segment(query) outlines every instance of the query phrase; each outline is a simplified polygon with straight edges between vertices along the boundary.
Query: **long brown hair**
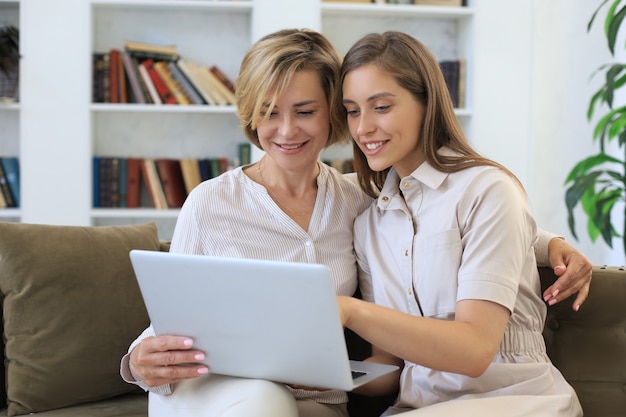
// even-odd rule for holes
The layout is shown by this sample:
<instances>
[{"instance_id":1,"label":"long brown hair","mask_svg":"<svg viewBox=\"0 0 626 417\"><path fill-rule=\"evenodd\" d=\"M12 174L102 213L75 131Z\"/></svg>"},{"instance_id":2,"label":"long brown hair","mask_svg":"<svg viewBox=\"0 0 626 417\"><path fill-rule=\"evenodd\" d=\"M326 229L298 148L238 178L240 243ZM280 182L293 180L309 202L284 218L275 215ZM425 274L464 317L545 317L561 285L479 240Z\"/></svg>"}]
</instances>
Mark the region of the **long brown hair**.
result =
<instances>
[{"instance_id":1,"label":"long brown hair","mask_svg":"<svg viewBox=\"0 0 626 417\"><path fill-rule=\"evenodd\" d=\"M296 72L305 69L313 69L317 72L329 106L330 126L327 147L337 143L347 143L349 139L346 123L346 112L340 100L341 94L340 70L341 64L341 57L327 38L315 31L307 29L285 29L268 34L257 41L249 50L243 59L238 77L235 83L237 112L245 134L252 143L260 148L257 132L258 124L264 120L261 116L263 106L267 97L271 95L269 109L273 108L277 99L289 83ZM267 118L272 111L266 111Z\"/></svg>"},{"instance_id":2,"label":"long brown hair","mask_svg":"<svg viewBox=\"0 0 626 417\"><path fill-rule=\"evenodd\" d=\"M457 119L445 80L438 62L429 49L418 40L407 34L395 31L388 31L381 34L372 33L363 37L352 46L344 58L341 70L342 83L347 73L367 64L373 64L393 77L399 85L409 91L426 108L420 143L427 162L439 171L450 173L476 166L487 165L499 168L510 174L521 187L519 180L507 169L496 162L482 156L469 144ZM384 184L390 168L380 171L375 171L370 168L364 154L353 140L354 158L354 166L358 176L361 188L372 197L377 197ZM438 151L444 145L455 152L455 156L443 155Z\"/></svg>"}]
</instances>

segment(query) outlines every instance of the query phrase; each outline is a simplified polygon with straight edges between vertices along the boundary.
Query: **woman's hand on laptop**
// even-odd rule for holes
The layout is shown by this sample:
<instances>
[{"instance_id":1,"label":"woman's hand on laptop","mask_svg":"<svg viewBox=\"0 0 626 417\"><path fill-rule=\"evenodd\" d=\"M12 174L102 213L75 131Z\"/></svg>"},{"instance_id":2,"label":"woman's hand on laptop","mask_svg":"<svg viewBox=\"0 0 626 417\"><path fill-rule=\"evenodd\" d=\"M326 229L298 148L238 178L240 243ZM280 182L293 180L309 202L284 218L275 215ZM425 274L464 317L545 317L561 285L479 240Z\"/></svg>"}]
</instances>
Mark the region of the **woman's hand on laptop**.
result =
<instances>
[{"instance_id":1,"label":"woman's hand on laptop","mask_svg":"<svg viewBox=\"0 0 626 417\"><path fill-rule=\"evenodd\" d=\"M141 341L132 351L130 355L130 369L134 377L151 387L175 383L187 379L191 379L208 373L210 368L199 362L205 359L205 354L201 351L193 349L193 340L187 337L173 336L152 336Z\"/></svg>"}]
</instances>

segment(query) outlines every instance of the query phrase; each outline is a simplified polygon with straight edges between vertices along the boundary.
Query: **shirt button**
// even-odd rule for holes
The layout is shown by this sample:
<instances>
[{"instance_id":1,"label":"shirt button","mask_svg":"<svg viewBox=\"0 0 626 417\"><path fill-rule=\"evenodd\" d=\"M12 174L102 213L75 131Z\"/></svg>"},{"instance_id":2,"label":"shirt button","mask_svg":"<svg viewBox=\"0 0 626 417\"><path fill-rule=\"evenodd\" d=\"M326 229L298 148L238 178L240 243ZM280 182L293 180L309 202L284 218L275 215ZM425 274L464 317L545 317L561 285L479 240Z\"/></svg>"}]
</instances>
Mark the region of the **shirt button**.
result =
<instances>
[{"instance_id":1,"label":"shirt button","mask_svg":"<svg viewBox=\"0 0 626 417\"><path fill-rule=\"evenodd\" d=\"M403 183L403 187L406 188L410 187L409 186L409 182L408 181L404 181Z\"/></svg>"},{"instance_id":2,"label":"shirt button","mask_svg":"<svg viewBox=\"0 0 626 417\"><path fill-rule=\"evenodd\" d=\"M411 295L412 295L412 290L410 287L408 290L408 294Z\"/></svg>"},{"instance_id":3,"label":"shirt button","mask_svg":"<svg viewBox=\"0 0 626 417\"><path fill-rule=\"evenodd\" d=\"M312 244L313 243L309 240L305 242L305 245L308 247L310 247Z\"/></svg>"},{"instance_id":4,"label":"shirt button","mask_svg":"<svg viewBox=\"0 0 626 417\"><path fill-rule=\"evenodd\" d=\"M382 199L383 202L387 203L389 201L389 197L385 196L383 196Z\"/></svg>"}]
</instances>

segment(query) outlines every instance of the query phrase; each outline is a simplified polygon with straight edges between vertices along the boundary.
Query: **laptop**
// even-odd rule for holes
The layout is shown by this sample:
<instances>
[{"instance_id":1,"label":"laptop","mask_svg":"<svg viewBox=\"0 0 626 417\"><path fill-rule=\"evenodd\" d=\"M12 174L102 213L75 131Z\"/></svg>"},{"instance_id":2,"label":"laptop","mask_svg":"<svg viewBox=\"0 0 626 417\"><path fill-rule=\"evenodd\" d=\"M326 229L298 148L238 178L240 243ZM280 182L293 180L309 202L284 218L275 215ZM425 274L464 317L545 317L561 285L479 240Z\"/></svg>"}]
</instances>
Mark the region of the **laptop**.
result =
<instances>
[{"instance_id":1,"label":"laptop","mask_svg":"<svg viewBox=\"0 0 626 417\"><path fill-rule=\"evenodd\" d=\"M325 265L178 254L157 251L131 250L130 257L150 319L157 335L179 335L194 338L194 347L207 353L205 362L213 373L241 377L262 379L291 384L348 391L399 368L395 366L349 360L330 270Z\"/></svg>"}]
</instances>

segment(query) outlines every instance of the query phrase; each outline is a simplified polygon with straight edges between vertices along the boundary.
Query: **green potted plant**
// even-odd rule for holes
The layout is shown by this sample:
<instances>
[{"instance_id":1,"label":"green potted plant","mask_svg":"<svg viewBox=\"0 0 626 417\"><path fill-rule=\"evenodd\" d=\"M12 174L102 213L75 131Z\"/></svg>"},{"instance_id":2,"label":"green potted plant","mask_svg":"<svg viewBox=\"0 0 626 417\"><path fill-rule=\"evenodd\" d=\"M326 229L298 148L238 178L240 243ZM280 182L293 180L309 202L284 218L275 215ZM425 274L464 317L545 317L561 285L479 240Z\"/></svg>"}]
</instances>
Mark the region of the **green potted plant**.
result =
<instances>
[{"instance_id":1,"label":"green potted plant","mask_svg":"<svg viewBox=\"0 0 626 417\"><path fill-rule=\"evenodd\" d=\"M10 99L15 98L17 89L19 70L19 31L16 26L8 25L0 28L0 98L5 97Z\"/></svg>"},{"instance_id":2,"label":"green potted plant","mask_svg":"<svg viewBox=\"0 0 626 417\"><path fill-rule=\"evenodd\" d=\"M579 161L570 172L565 181L566 188L565 201L568 212L568 224L573 236L577 239L574 211L575 207L580 203L587 219L587 233L594 243L599 236L613 249L613 238L621 237L624 252L626 255L626 210L621 214L624 219L624 228L619 232L614 226L612 219L614 213L626 199L626 104L615 99L618 93L626 84L626 63L613 62L602 65L593 73L591 77L602 76L605 82L590 100L587 115L589 122L595 121L593 141L598 143L599 153ZM604 0L592 15L587 27L589 32L600 12L606 8L604 23L604 31L609 52L615 57L616 46L626 49L624 42L616 43L626 14L626 5L624 0ZM616 157L606 153L607 144L616 142L623 158Z\"/></svg>"}]
</instances>

